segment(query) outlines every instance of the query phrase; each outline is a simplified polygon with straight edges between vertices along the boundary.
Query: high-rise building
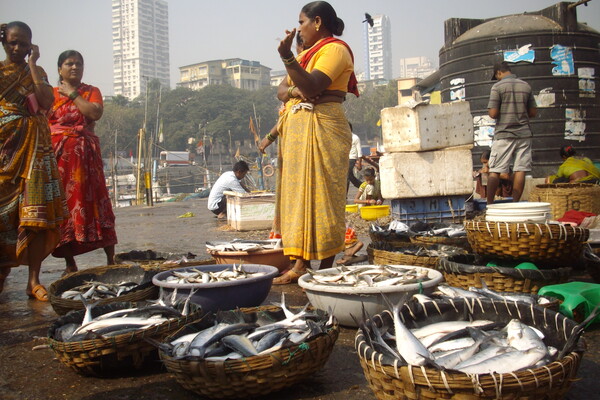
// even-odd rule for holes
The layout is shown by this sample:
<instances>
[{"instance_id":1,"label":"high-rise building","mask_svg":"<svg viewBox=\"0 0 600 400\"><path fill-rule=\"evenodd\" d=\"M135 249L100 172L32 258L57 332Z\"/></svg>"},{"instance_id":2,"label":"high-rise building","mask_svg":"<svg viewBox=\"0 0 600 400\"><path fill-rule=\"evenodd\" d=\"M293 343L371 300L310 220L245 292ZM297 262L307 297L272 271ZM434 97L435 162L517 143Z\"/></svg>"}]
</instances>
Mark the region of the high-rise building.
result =
<instances>
[{"instance_id":1,"label":"high-rise building","mask_svg":"<svg viewBox=\"0 0 600 400\"><path fill-rule=\"evenodd\" d=\"M114 94L133 99L144 93L148 81L158 79L163 86L170 87L168 21L168 6L166 0L112 0L113 76Z\"/></svg>"},{"instance_id":2,"label":"high-rise building","mask_svg":"<svg viewBox=\"0 0 600 400\"><path fill-rule=\"evenodd\" d=\"M392 63L391 40L391 27L389 18L385 15L377 15L372 17L374 23L372 27L367 23L364 23L365 61L365 80L388 80L392 79Z\"/></svg>"},{"instance_id":3,"label":"high-rise building","mask_svg":"<svg viewBox=\"0 0 600 400\"><path fill-rule=\"evenodd\" d=\"M400 71L399 78L425 78L431 74L436 70L434 65L428 57L420 56L421 57L400 58Z\"/></svg>"}]
</instances>

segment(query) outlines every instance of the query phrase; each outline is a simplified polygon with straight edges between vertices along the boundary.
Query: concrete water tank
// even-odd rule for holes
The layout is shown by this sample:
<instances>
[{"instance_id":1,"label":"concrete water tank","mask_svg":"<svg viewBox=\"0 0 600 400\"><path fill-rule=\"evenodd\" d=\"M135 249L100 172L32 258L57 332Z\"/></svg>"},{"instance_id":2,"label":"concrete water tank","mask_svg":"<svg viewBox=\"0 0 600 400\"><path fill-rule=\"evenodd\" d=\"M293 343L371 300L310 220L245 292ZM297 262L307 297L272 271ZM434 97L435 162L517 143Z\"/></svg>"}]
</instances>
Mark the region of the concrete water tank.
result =
<instances>
[{"instance_id":1,"label":"concrete water tank","mask_svg":"<svg viewBox=\"0 0 600 400\"><path fill-rule=\"evenodd\" d=\"M533 134L533 177L541 177L553 173L561 163L558 150L563 144L572 144L581 154L596 160L600 159L600 104L598 78L600 71L600 33L586 25L577 21L577 9L573 3L561 2L540 11L483 20L454 18L445 21L445 45L440 51L440 69L442 102L459 101L464 100L469 101L474 120L476 146L473 151L473 161L477 165L487 137L487 133L494 130L486 118L490 90L493 83L491 79L493 63L504 60L510 62L513 73L530 84L538 102L538 116L530 121Z\"/></svg>"}]
</instances>

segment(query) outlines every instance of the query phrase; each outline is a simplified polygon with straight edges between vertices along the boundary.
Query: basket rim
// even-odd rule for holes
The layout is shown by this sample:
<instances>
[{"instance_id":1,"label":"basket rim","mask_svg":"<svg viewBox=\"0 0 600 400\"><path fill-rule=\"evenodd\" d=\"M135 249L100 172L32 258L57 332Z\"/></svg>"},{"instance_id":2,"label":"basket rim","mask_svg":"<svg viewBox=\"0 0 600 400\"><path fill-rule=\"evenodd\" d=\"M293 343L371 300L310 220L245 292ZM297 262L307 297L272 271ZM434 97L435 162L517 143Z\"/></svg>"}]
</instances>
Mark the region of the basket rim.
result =
<instances>
[{"instance_id":1,"label":"basket rim","mask_svg":"<svg viewBox=\"0 0 600 400\"><path fill-rule=\"evenodd\" d=\"M441 257L438 261L437 268L441 271L447 273L472 274L473 273L496 273L518 279L545 280L549 280L569 276L573 268L567 267L561 267L549 269L540 269L536 270L524 269L519 269L507 267L476 265L465 264L454 260L459 257L477 260L477 257L473 255L458 255L449 257Z\"/></svg>"},{"instance_id":2,"label":"basket rim","mask_svg":"<svg viewBox=\"0 0 600 400\"><path fill-rule=\"evenodd\" d=\"M510 379L530 378L532 374L547 378L549 373L548 366L559 362L564 372L563 362L570 357L581 358L585 350L585 341L581 336L575 347L562 359L542 367L500 374L496 373L468 374L453 370L442 371L431 367L424 367L395 363L391 365L381 364L382 355L368 345L364 338L363 328L359 328L355 336L355 348L360 360L369 367L393 378L400 379L400 369L410 370L409 375L428 374L429 378L425 378L428 383L432 376L440 377L445 382L435 389L448 390L451 394L451 389L446 383L453 378L467 378L471 383L473 377L477 377L476 381L481 385L486 378L495 384ZM452 301L433 299L431 303L438 305L451 303L455 310L460 309L462 305L467 305L470 316L478 307L483 312L493 313L494 310L507 310L511 316L514 314L534 319L538 317L538 322L548 324L544 329L556 327L556 339L561 337L566 341L567 336L577 324L557 312L543 308L516 302L503 302L490 299L456 299ZM401 316L405 320L411 317L413 322L419 317L428 318L422 307L413 301L414 309L408 302L401 307ZM379 326L384 325L384 319L393 318L387 310L370 318ZM490 310L484 310L484 305L490 308ZM431 311L435 312L435 308L431 307ZM428 324L419 325L417 326L427 326Z\"/></svg>"}]
</instances>

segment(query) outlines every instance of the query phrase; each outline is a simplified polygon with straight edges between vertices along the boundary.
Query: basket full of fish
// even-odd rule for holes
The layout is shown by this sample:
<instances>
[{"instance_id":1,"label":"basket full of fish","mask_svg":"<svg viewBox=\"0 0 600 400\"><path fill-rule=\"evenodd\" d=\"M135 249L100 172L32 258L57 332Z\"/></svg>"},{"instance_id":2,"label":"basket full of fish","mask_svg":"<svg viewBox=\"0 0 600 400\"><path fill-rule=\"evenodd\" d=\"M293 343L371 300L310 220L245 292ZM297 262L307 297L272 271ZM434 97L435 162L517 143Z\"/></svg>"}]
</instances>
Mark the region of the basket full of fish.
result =
<instances>
[{"instance_id":1,"label":"basket full of fish","mask_svg":"<svg viewBox=\"0 0 600 400\"><path fill-rule=\"evenodd\" d=\"M339 333L339 327L334 317L327 313L305 307L301 310L288 309L283 300L280 306L265 306L206 314L201 320L186 326L164 340L160 347L159 354L167 369L184 388L208 398L245 398L259 396L280 390L311 376L327 362Z\"/></svg>"},{"instance_id":2,"label":"basket full of fish","mask_svg":"<svg viewBox=\"0 0 600 400\"><path fill-rule=\"evenodd\" d=\"M565 395L576 376L585 347L581 334L588 321L579 324L553 311L521 302L508 303L489 299L464 298L448 300L410 301L402 306L396 305L378 315L364 318L355 338L355 346L368 382L377 399L417 398L438 399L463 398L475 399L517 398L558 399Z\"/></svg>"},{"instance_id":3,"label":"basket full of fish","mask_svg":"<svg viewBox=\"0 0 600 400\"><path fill-rule=\"evenodd\" d=\"M441 257L438 263L437 270L443 273L445 281L452 286L467 289L474 287L482 288L484 282L490 289L502 292L536 293L543 286L567 282L571 272L571 268L565 267L555 267L540 269L521 269L512 267L494 266L488 266L484 258L476 255L456 255L449 257Z\"/></svg>"},{"instance_id":4,"label":"basket full of fish","mask_svg":"<svg viewBox=\"0 0 600 400\"><path fill-rule=\"evenodd\" d=\"M160 270L132 265L113 265L89 268L69 274L54 282L49 287L49 301L57 314L63 315L70 311L85 309L83 301L96 302L101 305L119 302L134 302L157 298L159 289L152 284L152 278Z\"/></svg>"},{"instance_id":5,"label":"basket full of fish","mask_svg":"<svg viewBox=\"0 0 600 400\"><path fill-rule=\"evenodd\" d=\"M468 253L465 249L457 247L439 244L410 243L393 245L383 242L370 243L367 249L369 258L369 262L375 264L384 264L407 265L421 266L431 268L435 268L440 257L447 257L452 255Z\"/></svg>"},{"instance_id":6,"label":"basket full of fish","mask_svg":"<svg viewBox=\"0 0 600 400\"><path fill-rule=\"evenodd\" d=\"M86 303L86 309L71 312L55 321L48 330L47 343L61 362L81 374L95 376L114 376L121 373L145 368L158 360L156 344L188 323L200 319L202 313L200 308L187 301L174 304L159 299L159 301L134 303L126 302L113 303L96 306Z\"/></svg>"}]
</instances>

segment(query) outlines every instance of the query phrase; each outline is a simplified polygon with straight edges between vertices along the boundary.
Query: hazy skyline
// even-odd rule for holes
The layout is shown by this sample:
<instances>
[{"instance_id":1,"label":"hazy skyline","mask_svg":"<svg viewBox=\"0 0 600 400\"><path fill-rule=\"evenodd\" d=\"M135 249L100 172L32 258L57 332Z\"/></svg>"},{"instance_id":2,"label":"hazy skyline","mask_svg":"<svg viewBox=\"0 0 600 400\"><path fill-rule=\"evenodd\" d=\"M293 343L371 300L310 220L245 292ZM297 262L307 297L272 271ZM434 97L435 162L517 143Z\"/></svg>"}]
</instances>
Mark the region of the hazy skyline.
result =
<instances>
[{"instance_id":1,"label":"hazy skyline","mask_svg":"<svg viewBox=\"0 0 600 400\"><path fill-rule=\"evenodd\" d=\"M179 67L209 60L232 58L239 58L257 61L274 70L280 70L284 67L278 56L277 45L285 30L296 27L300 9L308 1L278 0L237 1L233 0L208 1L202 0L168 0L169 7L170 77L172 89L179 78ZM332 0L331 3L346 26L342 37L353 49L357 74L364 70L363 20L365 11L372 15L385 14L390 18L392 33L393 76L397 78L400 58L423 56L429 57L437 66L438 53L444 42L444 21L452 17L469 18L487 18L540 10L558 2L547 0L505 0L500 2L489 0L435 0L423 3L398 0ZM26 0L14 1L0 0L0 13L3 23L19 19L32 27L34 43L40 46L41 57L38 63L46 70L52 83L56 85L57 75L56 59L61 52L68 49L76 49L84 55L85 61L84 81L99 87L104 95L112 95L112 55L111 0ZM577 6L578 22L584 22L600 32L600 0L593 0L586 6Z\"/></svg>"}]
</instances>

